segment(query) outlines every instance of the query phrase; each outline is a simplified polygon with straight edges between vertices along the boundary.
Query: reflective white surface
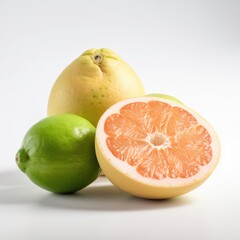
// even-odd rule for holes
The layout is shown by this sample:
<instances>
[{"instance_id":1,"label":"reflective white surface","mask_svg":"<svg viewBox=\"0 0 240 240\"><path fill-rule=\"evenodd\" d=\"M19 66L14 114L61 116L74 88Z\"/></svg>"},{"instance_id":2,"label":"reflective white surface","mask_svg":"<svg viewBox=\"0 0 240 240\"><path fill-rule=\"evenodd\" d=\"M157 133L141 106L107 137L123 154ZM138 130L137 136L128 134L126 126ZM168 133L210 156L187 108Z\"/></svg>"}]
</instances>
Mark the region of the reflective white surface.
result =
<instances>
[{"instance_id":1,"label":"reflective white surface","mask_svg":"<svg viewBox=\"0 0 240 240\"><path fill-rule=\"evenodd\" d=\"M239 226L238 217L240 212L239 207L239 195L232 191L233 187L226 183L226 181L219 181L218 176L221 172L220 170L207 182L198 189L190 193L178 198L167 200L146 200L133 197L116 189L105 177L101 177L91 185L83 190L73 195L56 195L40 189L35 186L22 174L18 171L13 170L0 172L0 212L1 228L0 235L1 239L49 239L53 238L64 239L123 239L146 239L150 237L153 239L177 239L238 239L239 235ZM234 187L240 187L235 184Z\"/></svg>"},{"instance_id":2,"label":"reflective white surface","mask_svg":"<svg viewBox=\"0 0 240 240\"><path fill-rule=\"evenodd\" d=\"M31 239L147 239L240 239L239 219L240 213L239 146L240 124L240 26L239 1L173 1L126 1L95 0L85 1L47 1L14 0L0 2L0 91L1 129L0 146L0 240ZM203 115L215 128L220 138L222 146L221 161L213 175L201 186L192 192L176 199L160 201L152 201L135 198L118 190L104 178L99 179L89 187L74 195L57 195L49 193L33 185L15 164L15 155L27 130L35 123L46 116L47 100L53 83L62 70L74 59L88 48L100 48L104 46L115 51L132 66L144 83L147 93L158 92L173 95Z\"/></svg>"}]
</instances>

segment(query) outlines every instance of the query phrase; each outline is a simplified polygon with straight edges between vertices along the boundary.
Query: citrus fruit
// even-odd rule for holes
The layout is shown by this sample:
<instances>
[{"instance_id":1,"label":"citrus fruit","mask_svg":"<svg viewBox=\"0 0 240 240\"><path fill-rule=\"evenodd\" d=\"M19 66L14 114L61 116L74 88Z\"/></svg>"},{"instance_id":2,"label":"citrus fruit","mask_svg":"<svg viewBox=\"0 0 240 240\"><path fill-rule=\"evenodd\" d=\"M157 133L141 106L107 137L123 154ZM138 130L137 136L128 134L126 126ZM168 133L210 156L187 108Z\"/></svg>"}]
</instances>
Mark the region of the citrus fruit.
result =
<instances>
[{"instance_id":1,"label":"citrus fruit","mask_svg":"<svg viewBox=\"0 0 240 240\"><path fill-rule=\"evenodd\" d=\"M165 99L168 99L174 101L178 103L183 104L180 100L175 97L172 96L167 94L155 93L150 93L152 94L148 94L145 96L157 97Z\"/></svg>"},{"instance_id":2,"label":"citrus fruit","mask_svg":"<svg viewBox=\"0 0 240 240\"><path fill-rule=\"evenodd\" d=\"M43 188L52 192L61 193L73 193L85 187L95 180L98 176L100 171L99 165L96 158L94 146L95 132L95 127L87 120L78 116L70 114L63 114L45 118L34 125L29 129L24 138L21 147L16 155L16 161L18 166L34 183Z\"/></svg>"},{"instance_id":3,"label":"citrus fruit","mask_svg":"<svg viewBox=\"0 0 240 240\"><path fill-rule=\"evenodd\" d=\"M201 184L208 178L215 168L219 160L220 154L220 144L216 133L209 123L195 111L184 105L167 99L161 99L158 97L139 97L122 101L112 106L102 115L97 126L95 142L96 153L101 168L108 179L115 185L122 190L136 196L144 198L157 199L174 197L189 192Z\"/></svg>"},{"instance_id":4,"label":"citrus fruit","mask_svg":"<svg viewBox=\"0 0 240 240\"><path fill-rule=\"evenodd\" d=\"M70 113L79 115L87 119L95 126L103 112L112 105L124 99L141 96L144 94L144 89L140 80L131 67L114 52L105 48L100 49L91 49L86 51L65 68L53 85L48 102L48 115L54 115L64 113Z\"/></svg>"}]
</instances>

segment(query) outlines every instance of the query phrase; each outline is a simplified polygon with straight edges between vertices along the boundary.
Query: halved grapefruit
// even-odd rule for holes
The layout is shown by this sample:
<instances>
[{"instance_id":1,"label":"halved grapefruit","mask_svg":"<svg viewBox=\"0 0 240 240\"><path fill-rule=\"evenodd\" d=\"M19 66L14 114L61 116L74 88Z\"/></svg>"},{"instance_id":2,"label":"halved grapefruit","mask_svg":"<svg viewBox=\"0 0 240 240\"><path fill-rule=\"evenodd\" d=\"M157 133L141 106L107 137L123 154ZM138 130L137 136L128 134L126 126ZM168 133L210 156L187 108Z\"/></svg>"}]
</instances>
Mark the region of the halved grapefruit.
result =
<instances>
[{"instance_id":1,"label":"halved grapefruit","mask_svg":"<svg viewBox=\"0 0 240 240\"><path fill-rule=\"evenodd\" d=\"M189 192L201 184L208 178L215 168L220 158L220 144L216 133L212 127L206 120L193 110L186 106L171 100L148 96L129 99L120 102L110 107L102 116L97 126L95 145L97 157L101 168L108 179L118 188L130 194L143 198L158 199L174 197Z\"/></svg>"}]
</instances>

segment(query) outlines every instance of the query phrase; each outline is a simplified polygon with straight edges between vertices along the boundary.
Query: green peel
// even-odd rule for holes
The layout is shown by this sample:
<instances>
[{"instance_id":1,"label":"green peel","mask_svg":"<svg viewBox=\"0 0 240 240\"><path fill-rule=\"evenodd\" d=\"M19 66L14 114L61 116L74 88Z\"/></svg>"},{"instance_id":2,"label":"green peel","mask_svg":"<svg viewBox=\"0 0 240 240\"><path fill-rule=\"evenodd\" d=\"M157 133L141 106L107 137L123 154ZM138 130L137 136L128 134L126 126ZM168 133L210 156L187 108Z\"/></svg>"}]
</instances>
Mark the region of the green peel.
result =
<instances>
[{"instance_id":1,"label":"green peel","mask_svg":"<svg viewBox=\"0 0 240 240\"><path fill-rule=\"evenodd\" d=\"M170 95L157 93L151 93L153 94L148 94L145 96L150 97L157 97L170 100L180 104L183 104L183 102L182 102L178 99Z\"/></svg>"}]
</instances>

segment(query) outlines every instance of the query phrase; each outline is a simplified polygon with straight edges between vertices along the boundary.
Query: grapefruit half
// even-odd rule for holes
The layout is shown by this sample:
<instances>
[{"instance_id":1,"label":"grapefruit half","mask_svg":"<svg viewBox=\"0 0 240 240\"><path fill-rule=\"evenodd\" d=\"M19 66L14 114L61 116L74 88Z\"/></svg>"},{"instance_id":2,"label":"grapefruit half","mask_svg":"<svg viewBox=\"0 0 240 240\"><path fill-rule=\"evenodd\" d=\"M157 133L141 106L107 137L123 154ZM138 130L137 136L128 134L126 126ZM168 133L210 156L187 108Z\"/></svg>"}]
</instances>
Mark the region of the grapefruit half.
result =
<instances>
[{"instance_id":1,"label":"grapefruit half","mask_svg":"<svg viewBox=\"0 0 240 240\"><path fill-rule=\"evenodd\" d=\"M187 193L200 185L209 177L215 168L220 158L220 143L217 135L214 129L205 119L192 109L175 101L148 96L128 99L115 104L105 111L99 121L96 132L95 145L97 157L101 168L105 175L115 186L124 191L135 196L152 199L159 199L175 197L179 195Z\"/></svg>"}]
</instances>

